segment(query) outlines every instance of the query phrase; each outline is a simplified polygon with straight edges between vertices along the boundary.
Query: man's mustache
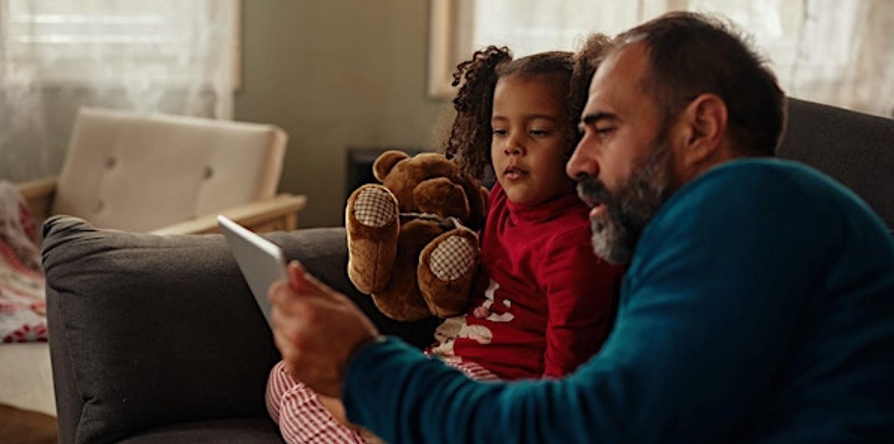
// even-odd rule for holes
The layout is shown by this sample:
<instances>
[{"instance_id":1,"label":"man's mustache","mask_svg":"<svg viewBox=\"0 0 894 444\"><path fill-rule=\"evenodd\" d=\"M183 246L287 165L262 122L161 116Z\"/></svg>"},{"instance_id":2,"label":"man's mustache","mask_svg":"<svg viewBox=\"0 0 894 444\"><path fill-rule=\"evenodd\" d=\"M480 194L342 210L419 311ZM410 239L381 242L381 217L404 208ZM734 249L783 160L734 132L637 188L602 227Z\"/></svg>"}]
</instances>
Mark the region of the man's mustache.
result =
<instances>
[{"instance_id":1,"label":"man's mustache","mask_svg":"<svg viewBox=\"0 0 894 444\"><path fill-rule=\"evenodd\" d=\"M592 176L587 176L578 180L577 185L577 191L578 195L588 206L592 207L602 203L607 204L613 200L613 196L606 187L603 182Z\"/></svg>"}]
</instances>

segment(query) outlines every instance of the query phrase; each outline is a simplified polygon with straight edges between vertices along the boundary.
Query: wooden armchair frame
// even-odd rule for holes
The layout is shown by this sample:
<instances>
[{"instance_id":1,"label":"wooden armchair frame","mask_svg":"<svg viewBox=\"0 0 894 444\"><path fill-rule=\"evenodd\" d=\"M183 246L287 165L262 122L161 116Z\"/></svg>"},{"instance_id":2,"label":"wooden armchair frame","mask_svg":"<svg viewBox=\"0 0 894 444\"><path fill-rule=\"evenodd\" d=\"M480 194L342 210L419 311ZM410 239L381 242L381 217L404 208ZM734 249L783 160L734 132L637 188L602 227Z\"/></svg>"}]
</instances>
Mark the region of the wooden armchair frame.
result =
<instances>
[{"instance_id":1,"label":"wooden armchair frame","mask_svg":"<svg viewBox=\"0 0 894 444\"><path fill-rule=\"evenodd\" d=\"M306 205L306 196L281 193L268 200L258 201L226 209L220 213L255 232L290 231L297 228L298 214ZM28 203L38 222L41 223L52 214L49 213L55 195L57 182L55 178L45 178L18 184L19 190ZM201 216L195 219L152 230L151 233L164 235L177 234L203 234L219 232L215 214Z\"/></svg>"}]
</instances>

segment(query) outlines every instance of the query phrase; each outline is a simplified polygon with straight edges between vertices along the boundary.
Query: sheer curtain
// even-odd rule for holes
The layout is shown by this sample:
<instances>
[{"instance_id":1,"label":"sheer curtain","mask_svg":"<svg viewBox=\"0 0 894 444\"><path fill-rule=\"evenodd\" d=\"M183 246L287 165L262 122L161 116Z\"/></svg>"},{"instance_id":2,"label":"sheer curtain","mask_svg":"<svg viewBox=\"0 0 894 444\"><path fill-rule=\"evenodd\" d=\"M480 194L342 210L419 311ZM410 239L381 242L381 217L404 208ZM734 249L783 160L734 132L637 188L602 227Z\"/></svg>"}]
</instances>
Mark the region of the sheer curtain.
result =
<instances>
[{"instance_id":1,"label":"sheer curtain","mask_svg":"<svg viewBox=\"0 0 894 444\"><path fill-rule=\"evenodd\" d=\"M0 179L23 181L56 174L60 168L77 108L84 105L221 118L232 117L233 66L233 46L238 2L234 0L154 0L145 2L106 0L0 0Z\"/></svg>"},{"instance_id":2,"label":"sheer curtain","mask_svg":"<svg viewBox=\"0 0 894 444\"><path fill-rule=\"evenodd\" d=\"M671 10L693 10L723 14L751 36L756 47L770 61L785 91L790 95L888 117L894 116L894 11L889 0L659 0L616 1L607 0L454 0L458 48L454 53L460 61L474 49L491 44L507 44L518 56L547 49L574 48L585 33L598 31L611 35Z\"/></svg>"}]
</instances>

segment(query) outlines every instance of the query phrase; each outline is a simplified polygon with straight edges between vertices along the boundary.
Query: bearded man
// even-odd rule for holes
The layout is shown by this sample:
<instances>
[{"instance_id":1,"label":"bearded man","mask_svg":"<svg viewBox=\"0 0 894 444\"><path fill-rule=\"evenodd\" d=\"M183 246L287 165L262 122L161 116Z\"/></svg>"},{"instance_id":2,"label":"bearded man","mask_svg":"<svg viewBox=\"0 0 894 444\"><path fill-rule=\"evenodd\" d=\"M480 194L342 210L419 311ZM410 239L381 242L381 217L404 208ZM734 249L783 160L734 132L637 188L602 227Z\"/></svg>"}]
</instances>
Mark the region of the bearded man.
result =
<instances>
[{"instance_id":1,"label":"bearded man","mask_svg":"<svg viewBox=\"0 0 894 444\"><path fill-rule=\"evenodd\" d=\"M791 443L892 442L894 429L894 240L879 217L849 190L807 166L770 158L784 129L785 100L771 72L735 33L718 21L691 13L670 13L622 34L594 75L580 125L584 136L567 165L567 173L579 181L579 194L591 207L594 249L608 261L629 262L614 329L599 353L564 380L480 383L471 380L393 338L383 338L345 297L335 293L292 264L289 281L271 287L276 344L298 378L322 393L343 398L348 419L392 443L557 442L659 443L740 442Z\"/></svg>"}]
</instances>

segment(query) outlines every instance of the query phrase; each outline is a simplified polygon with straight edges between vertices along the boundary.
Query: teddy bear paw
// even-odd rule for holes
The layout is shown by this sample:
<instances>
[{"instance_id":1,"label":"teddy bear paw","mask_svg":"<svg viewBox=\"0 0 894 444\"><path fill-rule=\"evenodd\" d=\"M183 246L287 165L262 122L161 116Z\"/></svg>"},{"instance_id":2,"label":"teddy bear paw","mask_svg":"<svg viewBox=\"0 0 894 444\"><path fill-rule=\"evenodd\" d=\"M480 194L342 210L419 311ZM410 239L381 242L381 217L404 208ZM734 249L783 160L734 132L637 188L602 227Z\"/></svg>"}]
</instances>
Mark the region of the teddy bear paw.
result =
<instances>
[{"instance_id":1,"label":"teddy bear paw","mask_svg":"<svg viewBox=\"0 0 894 444\"><path fill-rule=\"evenodd\" d=\"M351 207L349 210L360 224L370 227L379 228L390 224L397 219L398 216L396 199L389 190L381 186L367 186L360 190L356 197L351 202Z\"/></svg>"},{"instance_id":2,"label":"teddy bear paw","mask_svg":"<svg viewBox=\"0 0 894 444\"><path fill-rule=\"evenodd\" d=\"M418 274L421 291L434 316L443 317L451 316L463 312L468 304L472 283L479 260L479 252L477 234L463 227L441 235L421 252Z\"/></svg>"},{"instance_id":3,"label":"teddy bear paw","mask_svg":"<svg viewBox=\"0 0 894 444\"><path fill-rule=\"evenodd\" d=\"M429 258L428 265L434 276L443 281L453 281L465 276L469 273L476 264L477 260L477 248L472 241L466 237L460 236L451 236L442 240L432 252Z\"/></svg>"},{"instance_id":4,"label":"teddy bear paw","mask_svg":"<svg viewBox=\"0 0 894 444\"><path fill-rule=\"evenodd\" d=\"M389 190L380 185L367 184L354 191L349 199L346 211L346 225L348 256L348 276L357 289L366 294L372 294L383 290L388 284L393 265L396 257L397 243L399 233L398 206L397 200Z\"/></svg>"}]
</instances>

